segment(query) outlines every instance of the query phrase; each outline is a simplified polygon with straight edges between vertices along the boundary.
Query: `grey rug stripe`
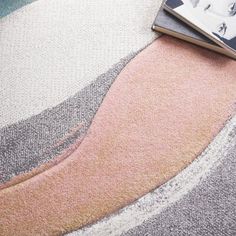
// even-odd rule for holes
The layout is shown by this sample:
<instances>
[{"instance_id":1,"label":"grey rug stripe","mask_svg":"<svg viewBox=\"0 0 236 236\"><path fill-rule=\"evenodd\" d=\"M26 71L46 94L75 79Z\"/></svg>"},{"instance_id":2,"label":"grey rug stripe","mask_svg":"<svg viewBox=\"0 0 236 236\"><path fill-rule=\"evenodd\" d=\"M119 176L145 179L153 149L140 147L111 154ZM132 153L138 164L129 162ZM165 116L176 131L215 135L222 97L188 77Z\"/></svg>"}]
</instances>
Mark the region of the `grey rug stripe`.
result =
<instances>
[{"instance_id":1,"label":"grey rug stripe","mask_svg":"<svg viewBox=\"0 0 236 236\"><path fill-rule=\"evenodd\" d=\"M89 127L92 120L110 87L113 82L121 71L138 52L134 53L121 60L108 71L97 78L93 83L89 85L72 97L55 107L51 109L46 110L40 114L15 124L0 129L0 183L3 183L9 180L13 177L22 173L28 172L34 168L52 159L61 153L64 149L68 147L85 134ZM70 130L81 124L81 128L71 135L67 137L67 134L72 131ZM59 145L54 145L64 139Z\"/></svg>"},{"instance_id":2,"label":"grey rug stripe","mask_svg":"<svg viewBox=\"0 0 236 236\"><path fill-rule=\"evenodd\" d=\"M236 137L235 139L236 132L236 128L233 133L234 139L230 141L234 143L233 147L229 150L227 155L215 171L213 171L209 177L190 192L182 199L159 214L149 219L140 225L123 234L123 236L155 236L203 236L236 236Z\"/></svg>"},{"instance_id":3,"label":"grey rug stripe","mask_svg":"<svg viewBox=\"0 0 236 236\"><path fill-rule=\"evenodd\" d=\"M73 232L67 235L74 236L89 236L93 235L100 236L116 236L121 235L125 236L148 235L152 236L173 235L232 235L231 233L235 231L235 180L236 127L236 116L227 122L225 126L203 153L187 167L176 176L169 181L158 188L142 197L138 200L115 213L108 216L94 224L88 226Z\"/></svg>"}]
</instances>

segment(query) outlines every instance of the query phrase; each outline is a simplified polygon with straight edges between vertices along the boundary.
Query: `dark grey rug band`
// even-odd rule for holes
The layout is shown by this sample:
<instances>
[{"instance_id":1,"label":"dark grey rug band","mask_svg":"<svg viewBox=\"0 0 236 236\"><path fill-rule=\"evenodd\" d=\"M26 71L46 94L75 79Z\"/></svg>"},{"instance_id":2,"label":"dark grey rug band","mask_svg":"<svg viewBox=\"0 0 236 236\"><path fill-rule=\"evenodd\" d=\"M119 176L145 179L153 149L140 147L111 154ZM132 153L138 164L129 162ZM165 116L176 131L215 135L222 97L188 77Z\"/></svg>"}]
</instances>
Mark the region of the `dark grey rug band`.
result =
<instances>
[{"instance_id":1,"label":"dark grey rug band","mask_svg":"<svg viewBox=\"0 0 236 236\"><path fill-rule=\"evenodd\" d=\"M236 236L236 210L235 212L236 201L236 130L234 130L233 139L230 141L234 143L232 148L228 151L227 155L213 173L200 184L180 200L173 205L171 205L164 211L140 225L123 234L123 236L170 236Z\"/></svg>"},{"instance_id":2,"label":"dark grey rug band","mask_svg":"<svg viewBox=\"0 0 236 236\"><path fill-rule=\"evenodd\" d=\"M138 52L123 59L109 70L97 78L93 83L89 85L72 97L55 107L44 111L40 114L15 124L0 129L0 183L3 183L20 174L28 172L42 164L47 162L58 155L86 133L90 125L92 120L111 85L121 71L127 64ZM67 135L77 126L82 126L72 135Z\"/></svg>"}]
</instances>

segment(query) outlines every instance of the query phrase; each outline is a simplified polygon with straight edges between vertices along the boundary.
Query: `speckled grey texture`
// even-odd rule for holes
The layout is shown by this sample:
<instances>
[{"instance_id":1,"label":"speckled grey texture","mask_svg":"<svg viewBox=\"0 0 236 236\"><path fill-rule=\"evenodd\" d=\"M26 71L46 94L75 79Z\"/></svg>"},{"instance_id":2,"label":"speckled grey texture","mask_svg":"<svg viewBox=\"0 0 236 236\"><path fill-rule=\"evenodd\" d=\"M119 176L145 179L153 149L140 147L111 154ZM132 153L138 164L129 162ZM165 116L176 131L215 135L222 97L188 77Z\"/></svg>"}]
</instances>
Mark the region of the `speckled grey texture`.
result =
<instances>
[{"instance_id":1,"label":"speckled grey texture","mask_svg":"<svg viewBox=\"0 0 236 236\"><path fill-rule=\"evenodd\" d=\"M234 142L233 148L230 149L227 156L211 175L179 201L162 212L146 221L142 224L134 228L123 234L123 236L214 236L235 236L236 234L236 138L230 141ZM236 129L234 129L234 135L236 134Z\"/></svg>"},{"instance_id":2,"label":"speckled grey texture","mask_svg":"<svg viewBox=\"0 0 236 236\"><path fill-rule=\"evenodd\" d=\"M128 62L139 52L132 54L121 60L108 71L97 78L93 83L89 85L72 97L55 107L44 111L40 114L15 124L0 129L0 183L6 182L15 176L29 171L41 164L45 163L61 153L67 147L85 134L104 97L115 79ZM72 129L81 124L81 128L71 136L69 136L58 146L54 145L66 136Z\"/></svg>"}]
</instances>

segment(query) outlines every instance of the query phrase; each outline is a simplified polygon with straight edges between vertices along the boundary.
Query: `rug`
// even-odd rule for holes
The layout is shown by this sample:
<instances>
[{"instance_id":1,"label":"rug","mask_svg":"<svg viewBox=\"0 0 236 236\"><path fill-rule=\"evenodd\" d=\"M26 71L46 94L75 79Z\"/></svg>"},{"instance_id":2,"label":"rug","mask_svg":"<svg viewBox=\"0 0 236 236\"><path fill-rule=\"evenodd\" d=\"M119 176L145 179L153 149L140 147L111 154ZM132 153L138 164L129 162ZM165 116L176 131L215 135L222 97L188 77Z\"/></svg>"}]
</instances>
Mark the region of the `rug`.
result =
<instances>
[{"instance_id":1,"label":"rug","mask_svg":"<svg viewBox=\"0 0 236 236\"><path fill-rule=\"evenodd\" d=\"M236 219L234 206L235 202L235 106L236 96L235 61L217 54L166 36L161 36L151 31L150 27L161 2L150 0L109 1L40 0L36 1L1 1L0 38L1 69L0 74L1 87L0 130L0 235L106 235L234 235Z\"/></svg>"}]
</instances>

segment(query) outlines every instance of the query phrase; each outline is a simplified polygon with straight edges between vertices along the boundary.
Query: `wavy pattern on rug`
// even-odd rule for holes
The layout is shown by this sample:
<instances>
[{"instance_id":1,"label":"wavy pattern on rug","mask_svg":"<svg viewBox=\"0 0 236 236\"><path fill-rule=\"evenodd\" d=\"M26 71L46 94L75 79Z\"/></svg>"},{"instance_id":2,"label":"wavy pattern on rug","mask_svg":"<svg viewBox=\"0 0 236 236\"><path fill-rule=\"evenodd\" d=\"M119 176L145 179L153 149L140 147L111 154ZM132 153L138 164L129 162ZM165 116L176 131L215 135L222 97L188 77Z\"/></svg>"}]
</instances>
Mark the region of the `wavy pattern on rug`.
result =
<instances>
[{"instance_id":1,"label":"wavy pattern on rug","mask_svg":"<svg viewBox=\"0 0 236 236\"><path fill-rule=\"evenodd\" d=\"M148 0L110 1L86 1L40 0L16 11L0 20L1 33L0 42L1 71L0 76L1 87L0 92L0 99L5 102L0 105L0 183L10 182L3 186L8 186L36 174L59 161L54 159L58 154L62 160L66 156L67 148L75 143L77 138L82 138L86 132L96 112L111 84L129 60L158 35L150 31L150 25L161 1ZM3 1L6 12L24 5L27 1ZM141 11L146 13L147 18L142 17ZM33 168L34 172L27 173ZM106 73L100 74L110 68Z\"/></svg>"},{"instance_id":2,"label":"wavy pattern on rug","mask_svg":"<svg viewBox=\"0 0 236 236\"><path fill-rule=\"evenodd\" d=\"M167 37L162 37L142 52L133 60L126 67L118 77L105 98L94 119L87 135L77 150L70 157L53 168L18 185L0 191L0 205L5 207L0 209L0 227L4 235L11 235L16 232L20 235L44 234L56 235L70 231L97 220L119 209L164 183L177 174L194 160L204 149L223 126L228 117L232 115L234 109L236 82L235 75L236 71L235 62L227 58Z\"/></svg>"},{"instance_id":3,"label":"wavy pattern on rug","mask_svg":"<svg viewBox=\"0 0 236 236\"><path fill-rule=\"evenodd\" d=\"M134 203L124 208L118 212L99 221L97 223L71 233L67 236L89 236L94 235L99 236L110 235L108 236L127 235L153 235L157 236L168 235L174 236L185 235L189 235L193 236L200 235L233 235L235 220L235 203L236 199L235 176L234 170L236 149L236 116L230 120L214 140L199 157L179 174L165 184L144 196Z\"/></svg>"},{"instance_id":4,"label":"wavy pattern on rug","mask_svg":"<svg viewBox=\"0 0 236 236\"><path fill-rule=\"evenodd\" d=\"M158 36L149 29L162 0L117 0L113 1L107 0L66 0L39 0L23 7L9 15L0 19L1 36L0 41L0 54L1 62L0 81L1 85L0 100L5 102L0 105L0 128L30 117L59 104L75 94L89 84L123 58L130 54L134 53L152 42Z\"/></svg>"},{"instance_id":5,"label":"wavy pattern on rug","mask_svg":"<svg viewBox=\"0 0 236 236\"><path fill-rule=\"evenodd\" d=\"M206 181L201 181L200 184L172 206L169 207L164 211L152 217L142 224L130 230L126 233L123 233L122 236L138 236L149 235L174 236L183 235L196 236L215 235L222 236L224 235L231 236L235 235L236 229L236 213L235 209L236 203L236 142L235 134L236 128L234 128L228 141L228 146L231 141L230 148L223 150L227 152L220 153L222 159L219 166L213 169L209 177L204 180Z\"/></svg>"},{"instance_id":6,"label":"wavy pattern on rug","mask_svg":"<svg viewBox=\"0 0 236 236\"><path fill-rule=\"evenodd\" d=\"M78 138L81 140L86 133L97 110L102 102L103 99L113 82L125 66L136 54L132 54L115 65L107 72L101 75L93 82L75 95L54 108L46 110L40 114L18 123L0 129L0 175L1 173L0 183L3 183L12 179L12 181L1 187L8 186L28 177L26 176L17 176L30 171L39 166L48 162L64 152L68 148L75 143ZM45 166L40 171L44 170L44 169L49 167Z\"/></svg>"}]
</instances>

